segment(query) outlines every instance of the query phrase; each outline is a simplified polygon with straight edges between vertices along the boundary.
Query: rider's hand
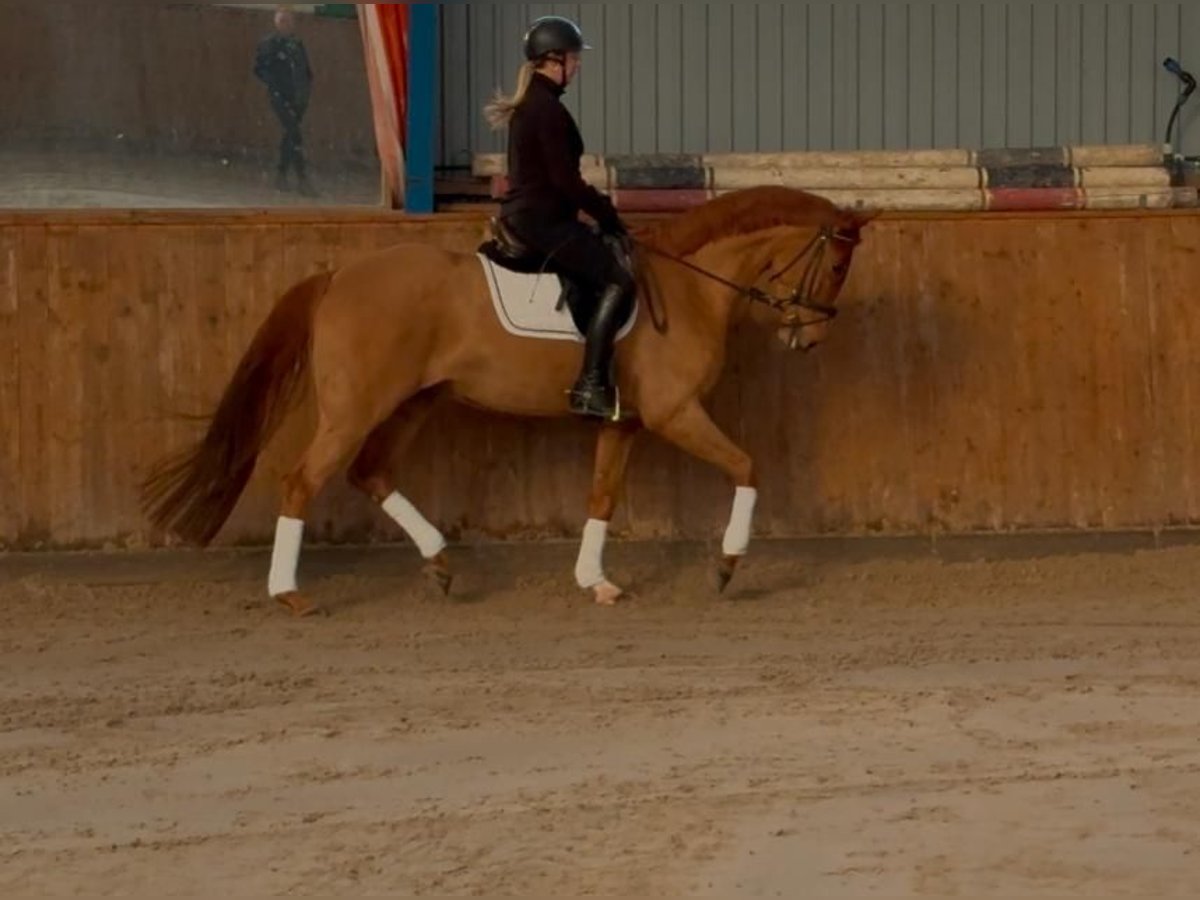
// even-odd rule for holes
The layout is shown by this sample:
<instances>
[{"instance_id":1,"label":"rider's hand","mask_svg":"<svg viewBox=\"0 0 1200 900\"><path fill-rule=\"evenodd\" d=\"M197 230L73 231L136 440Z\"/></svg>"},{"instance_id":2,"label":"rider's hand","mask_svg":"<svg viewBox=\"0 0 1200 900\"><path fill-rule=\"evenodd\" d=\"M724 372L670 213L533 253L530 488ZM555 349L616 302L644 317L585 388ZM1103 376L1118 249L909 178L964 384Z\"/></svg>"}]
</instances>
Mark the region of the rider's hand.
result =
<instances>
[{"instance_id":1,"label":"rider's hand","mask_svg":"<svg viewBox=\"0 0 1200 900\"><path fill-rule=\"evenodd\" d=\"M607 234L620 238L627 238L629 235L628 229L618 215L614 213L613 217L602 224L602 230Z\"/></svg>"}]
</instances>

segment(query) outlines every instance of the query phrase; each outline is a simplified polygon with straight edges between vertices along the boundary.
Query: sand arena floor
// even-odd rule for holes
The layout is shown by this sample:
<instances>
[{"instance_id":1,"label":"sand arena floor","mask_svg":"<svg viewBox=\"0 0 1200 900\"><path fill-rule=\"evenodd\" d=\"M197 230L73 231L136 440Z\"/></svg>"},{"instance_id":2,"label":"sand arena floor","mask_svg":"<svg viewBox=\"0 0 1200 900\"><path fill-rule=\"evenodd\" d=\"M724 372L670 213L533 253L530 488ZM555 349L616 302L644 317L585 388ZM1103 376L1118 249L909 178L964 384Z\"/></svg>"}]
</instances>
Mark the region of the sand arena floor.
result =
<instances>
[{"instance_id":1,"label":"sand arena floor","mask_svg":"<svg viewBox=\"0 0 1200 900\"><path fill-rule=\"evenodd\" d=\"M426 591L407 548L307 554L302 572L332 615L296 622L264 601L262 554L61 559L57 571L25 556L0 560L0 894L360 893L658 893L757 896L1193 895L1200 880L1200 549L991 561L815 559L762 546L725 599L713 598L701 551L614 546L611 568L637 591L636 601L615 610L591 607L570 587L570 546L460 553L460 584L449 600Z\"/></svg>"}]
</instances>

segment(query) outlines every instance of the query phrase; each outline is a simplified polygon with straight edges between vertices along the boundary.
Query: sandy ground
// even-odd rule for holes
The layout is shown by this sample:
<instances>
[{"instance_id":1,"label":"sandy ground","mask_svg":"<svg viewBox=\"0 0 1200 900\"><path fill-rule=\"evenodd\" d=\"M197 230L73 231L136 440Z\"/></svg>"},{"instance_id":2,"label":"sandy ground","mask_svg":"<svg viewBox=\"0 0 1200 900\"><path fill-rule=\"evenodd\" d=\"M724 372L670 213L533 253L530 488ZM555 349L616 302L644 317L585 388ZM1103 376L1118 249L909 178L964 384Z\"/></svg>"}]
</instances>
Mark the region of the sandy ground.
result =
<instances>
[{"instance_id":1,"label":"sandy ground","mask_svg":"<svg viewBox=\"0 0 1200 900\"><path fill-rule=\"evenodd\" d=\"M407 549L305 556L307 585L332 608L329 618L295 622L264 602L262 555L65 560L57 572L19 557L0 558L0 895L392 892L468 894L664 893L721 896L1193 896L1200 881L1200 552L1196 548L997 562L815 560L761 550L725 599L712 597L700 551L614 547L611 568L637 589L637 600L615 611L588 606L570 587L570 547L550 547L458 555L461 583L449 600L425 591Z\"/></svg>"}]
</instances>

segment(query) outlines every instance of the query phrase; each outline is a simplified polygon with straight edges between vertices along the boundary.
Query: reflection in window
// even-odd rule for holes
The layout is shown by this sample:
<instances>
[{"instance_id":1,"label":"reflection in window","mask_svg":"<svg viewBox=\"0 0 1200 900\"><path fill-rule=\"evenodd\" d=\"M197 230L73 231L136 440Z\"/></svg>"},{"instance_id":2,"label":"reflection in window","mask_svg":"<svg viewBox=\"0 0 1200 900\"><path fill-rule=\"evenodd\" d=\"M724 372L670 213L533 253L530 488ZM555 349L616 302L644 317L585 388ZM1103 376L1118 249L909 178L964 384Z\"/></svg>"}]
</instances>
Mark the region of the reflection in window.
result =
<instances>
[{"instance_id":1,"label":"reflection in window","mask_svg":"<svg viewBox=\"0 0 1200 900\"><path fill-rule=\"evenodd\" d=\"M0 43L5 78L0 79L0 207L209 207L380 204L379 170L359 26L352 4L296 5L281 14L274 5L150 4L59 4L30 1L6 5Z\"/></svg>"}]
</instances>

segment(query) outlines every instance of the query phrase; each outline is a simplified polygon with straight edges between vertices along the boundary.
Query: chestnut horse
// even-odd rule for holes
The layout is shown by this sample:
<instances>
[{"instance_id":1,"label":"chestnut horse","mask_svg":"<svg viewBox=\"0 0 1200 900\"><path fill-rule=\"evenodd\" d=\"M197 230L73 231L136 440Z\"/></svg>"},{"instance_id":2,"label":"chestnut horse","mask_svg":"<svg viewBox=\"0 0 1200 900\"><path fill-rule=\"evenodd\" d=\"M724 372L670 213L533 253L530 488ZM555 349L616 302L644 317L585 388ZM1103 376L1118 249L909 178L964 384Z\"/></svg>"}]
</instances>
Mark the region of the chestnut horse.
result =
<instances>
[{"instance_id":1,"label":"chestnut horse","mask_svg":"<svg viewBox=\"0 0 1200 900\"><path fill-rule=\"evenodd\" d=\"M296 578L306 510L327 481L349 459L349 482L378 502L422 552L428 574L448 592L451 578L442 534L400 493L389 463L413 439L439 396L497 412L532 417L569 416L567 393L581 363L579 343L524 338L507 333L490 307L487 281L476 255L406 242L292 286L277 303L251 341L199 443L179 457L161 462L143 484L142 505L155 525L199 546L208 545L230 515L254 470L258 458L306 378L315 388L318 422L310 444L284 479L268 586L269 594L298 616L319 608L299 593ZM633 412L627 420L600 422L589 508L575 573L577 584L600 604L613 605L623 592L605 577L602 561L605 539L635 434L646 429L725 472L736 490L717 574L722 590L748 548L757 493L753 461L712 422L702 403L722 373L730 324L754 310L762 310L788 348L809 350L824 338L863 226L873 216L841 210L822 198L794 189L766 187L733 192L643 230L633 242L641 314L616 348L615 365L621 403Z\"/></svg>"}]
</instances>

